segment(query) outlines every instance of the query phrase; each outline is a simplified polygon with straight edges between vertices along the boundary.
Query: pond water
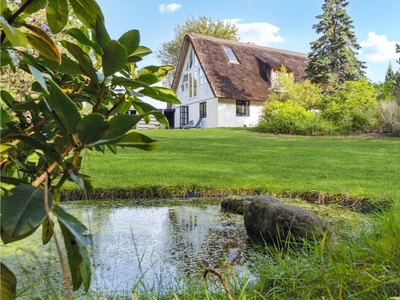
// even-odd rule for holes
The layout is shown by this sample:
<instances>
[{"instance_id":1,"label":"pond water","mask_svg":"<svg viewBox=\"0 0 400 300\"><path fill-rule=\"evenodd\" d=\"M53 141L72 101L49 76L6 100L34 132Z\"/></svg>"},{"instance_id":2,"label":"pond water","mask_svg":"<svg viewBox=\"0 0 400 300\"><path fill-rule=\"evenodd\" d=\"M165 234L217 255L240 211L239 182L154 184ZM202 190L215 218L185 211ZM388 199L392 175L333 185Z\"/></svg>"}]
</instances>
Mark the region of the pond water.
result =
<instances>
[{"instance_id":1,"label":"pond water","mask_svg":"<svg viewBox=\"0 0 400 300\"><path fill-rule=\"evenodd\" d=\"M70 202L62 204L67 210L81 220L89 229L93 237L93 247L92 252L93 274L91 289L95 291L110 291L130 295L134 286L166 288L176 288L182 278L198 276L208 268L219 268L227 262L239 271L246 269L247 238L242 216L220 212L220 201L194 199L183 200L158 200L88 201ZM20 283L19 287L30 284L43 276L42 272L52 279L42 279L47 284L46 289L54 280L54 284L62 278L58 266L55 262L59 260L55 254L54 246L40 246L40 229L27 241L21 241L1 247L2 261L8 265L10 260L13 261L11 268L20 279L21 274L28 281ZM44 266L41 262L44 259L48 262Z\"/></svg>"}]
</instances>

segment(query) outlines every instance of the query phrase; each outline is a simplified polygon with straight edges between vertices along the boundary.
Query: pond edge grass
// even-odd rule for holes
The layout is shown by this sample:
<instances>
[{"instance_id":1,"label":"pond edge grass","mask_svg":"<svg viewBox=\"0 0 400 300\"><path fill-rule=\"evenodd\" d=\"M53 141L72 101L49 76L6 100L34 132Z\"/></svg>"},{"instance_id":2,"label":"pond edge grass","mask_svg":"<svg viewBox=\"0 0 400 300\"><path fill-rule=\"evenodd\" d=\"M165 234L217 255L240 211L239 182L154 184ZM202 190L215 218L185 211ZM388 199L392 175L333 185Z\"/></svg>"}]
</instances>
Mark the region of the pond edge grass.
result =
<instances>
[{"instance_id":1,"label":"pond edge grass","mask_svg":"<svg viewBox=\"0 0 400 300\"><path fill-rule=\"evenodd\" d=\"M306 191L280 190L276 191L260 188L218 188L189 185L185 185L170 187L153 185L151 186L139 186L131 188L121 188L107 189L95 188L87 195L83 189L73 189L61 191L60 201L87 200L112 200L123 199L180 198L193 198L201 197L220 198L230 196L242 196L269 195L280 198L295 198L304 200L311 203L322 204L336 204L340 206L347 207L353 210L365 213L381 211L390 208L394 203L393 199L378 199L373 197L352 195L347 193L340 193L332 194L322 191L313 190Z\"/></svg>"}]
</instances>

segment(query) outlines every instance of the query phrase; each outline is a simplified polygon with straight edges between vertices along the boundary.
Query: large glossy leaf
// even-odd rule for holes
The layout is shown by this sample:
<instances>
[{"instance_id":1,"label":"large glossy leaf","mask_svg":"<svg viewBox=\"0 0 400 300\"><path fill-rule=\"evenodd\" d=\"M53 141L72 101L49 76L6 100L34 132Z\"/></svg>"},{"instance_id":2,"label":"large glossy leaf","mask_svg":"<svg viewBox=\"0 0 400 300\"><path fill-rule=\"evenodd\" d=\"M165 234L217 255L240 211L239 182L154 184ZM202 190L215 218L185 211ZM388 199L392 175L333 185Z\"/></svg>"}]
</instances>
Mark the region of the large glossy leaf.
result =
<instances>
[{"instance_id":1,"label":"large glossy leaf","mask_svg":"<svg viewBox=\"0 0 400 300\"><path fill-rule=\"evenodd\" d=\"M68 21L68 4L67 0L49 0L48 5L46 11L46 13L48 24L52 32L56 34L60 32L66 25Z\"/></svg>"},{"instance_id":2,"label":"large glossy leaf","mask_svg":"<svg viewBox=\"0 0 400 300\"><path fill-rule=\"evenodd\" d=\"M102 55L103 55L103 51L99 45L95 43L91 40L89 38L83 31L77 28L73 28L69 30L68 29L68 34L75 38L77 41L83 45L85 45L91 47L97 54Z\"/></svg>"},{"instance_id":3,"label":"large glossy leaf","mask_svg":"<svg viewBox=\"0 0 400 300\"><path fill-rule=\"evenodd\" d=\"M100 47L104 50L105 50L107 44L111 39L109 35L105 26L104 21L103 21L99 19L96 22L96 28L94 37Z\"/></svg>"},{"instance_id":4,"label":"large glossy leaf","mask_svg":"<svg viewBox=\"0 0 400 300\"><path fill-rule=\"evenodd\" d=\"M75 134L77 130L77 125L81 120L81 116L79 112L78 108L72 100L62 91L60 87L51 80L50 81L50 90L49 88L50 93L48 101L50 106L56 113L62 124L66 130L70 134Z\"/></svg>"},{"instance_id":5,"label":"large glossy leaf","mask_svg":"<svg viewBox=\"0 0 400 300\"><path fill-rule=\"evenodd\" d=\"M138 56L143 57L152 53L151 49L148 48L144 46L140 46L131 54Z\"/></svg>"},{"instance_id":6,"label":"large glossy leaf","mask_svg":"<svg viewBox=\"0 0 400 300\"><path fill-rule=\"evenodd\" d=\"M169 103L177 104L181 103L179 99L177 97L174 91L170 89L162 87L158 87L154 86L152 87L156 92L157 93L153 93L147 89L140 90L139 93L157 100Z\"/></svg>"},{"instance_id":7,"label":"large glossy leaf","mask_svg":"<svg viewBox=\"0 0 400 300\"><path fill-rule=\"evenodd\" d=\"M118 40L126 49L128 57L129 56L135 52L138 48L140 43L140 34L138 30L130 30L122 35Z\"/></svg>"},{"instance_id":8,"label":"large glossy leaf","mask_svg":"<svg viewBox=\"0 0 400 300\"><path fill-rule=\"evenodd\" d=\"M130 132L125 135L119 138L112 140L101 140L93 144L92 146L107 145L119 146L124 147L131 147L138 148L144 150L154 150L158 145L159 144L157 140L154 140L144 135L137 132Z\"/></svg>"},{"instance_id":9,"label":"large glossy leaf","mask_svg":"<svg viewBox=\"0 0 400 300\"><path fill-rule=\"evenodd\" d=\"M90 256L87 248L92 245L92 240L88 230L78 219L70 214L61 207L55 207L52 211L54 215L58 218L59 224L64 238L71 274L73 285L73 289L76 290L83 284L86 292L89 288L91 279L91 267Z\"/></svg>"},{"instance_id":10,"label":"large glossy leaf","mask_svg":"<svg viewBox=\"0 0 400 300\"><path fill-rule=\"evenodd\" d=\"M61 54L56 45L54 41L41 29L35 26L28 24L23 25L35 34L26 34L26 38L27 37L30 44L35 48L42 54L48 58L57 62L61 63Z\"/></svg>"},{"instance_id":11,"label":"large glossy leaf","mask_svg":"<svg viewBox=\"0 0 400 300\"><path fill-rule=\"evenodd\" d=\"M104 51L103 60L103 73L106 78L124 68L127 60L127 56L125 47L115 40L112 40L107 43Z\"/></svg>"},{"instance_id":12,"label":"large glossy leaf","mask_svg":"<svg viewBox=\"0 0 400 300\"><path fill-rule=\"evenodd\" d=\"M0 23L2 28L7 38L13 46L25 46L28 44L28 40L24 33L21 32L13 27L14 26L9 25L7 21L1 15L0 19Z\"/></svg>"},{"instance_id":13,"label":"large glossy leaf","mask_svg":"<svg viewBox=\"0 0 400 300\"><path fill-rule=\"evenodd\" d=\"M83 72L80 68L79 64L72 60L68 57L66 55L62 55L61 64L58 63L49 59L44 56L40 55L36 60L37 62L45 67L65 74L72 75L79 75L83 73Z\"/></svg>"},{"instance_id":14,"label":"large glossy leaf","mask_svg":"<svg viewBox=\"0 0 400 300\"><path fill-rule=\"evenodd\" d=\"M9 270L7 266L2 263L0 263L1 267L1 273L0 271L1 276L0 295L0 299L5 300L12 300L16 298L16 289L17 281L15 275L11 272L13 271Z\"/></svg>"},{"instance_id":15,"label":"large glossy leaf","mask_svg":"<svg viewBox=\"0 0 400 300\"><path fill-rule=\"evenodd\" d=\"M109 127L109 122L104 119L103 115L94 113L86 116L78 123L77 127L77 131L79 139L83 146L94 142L100 139L104 136L106 131Z\"/></svg>"},{"instance_id":16,"label":"large glossy leaf","mask_svg":"<svg viewBox=\"0 0 400 300\"><path fill-rule=\"evenodd\" d=\"M102 139L104 140L108 140L113 139L120 137L126 133L134 127L143 117L143 115L118 115L120 116L115 116L110 118L109 123L109 127Z\"/></svg>"},{"instance_id":17,"label":"large glossy leaf","mask_svg":"<svg viewBox=\"0 0 400 300\"><path fill-rule=\"evenodd\" d=\"M154 88L149 85L145 83L134 79L128 78L123 77L113 76L112 81L112 85L128 87L134 89L140 88L144 88L148 93L149 94L156 94L158 93Z\"/></svg>"},{"instance_id":18,"label":"large glossy leaf","mask_svg":"<svg viewBox=\"0 0 400 300\"><path fill-rule=\"evenodd\" d=\"M31 185L20 185L10 190L10 194L4 195L1 200L1 238L5 244L19 240L33 233L40 225L46 217L46 212L44 198L45 192ZM53 204L52 194L48 193L48 201L49 209L51 209Z\"/></svg>"},{"instance_id":19,"label":"large glossy leaf","mask_svg":"<svg viewBox=\"0 0 400 300\"><path fill-rule=\"evenodd\" d=\"M47 0L34 0L36 1L31 1L31 3L24 11L24 13L28 14L32 14L38 11L43 8L46 3ZM28 0L22 0L21 3L21 5L25 4Z\"/></svg>"},{"instance_id":20,"label":"large glossy leaf","mask_svg":"<svg viewBox=\"0 0 400 300\"><path fill-rule=\"evenodd\" d=\"M91 29L94 30L96 29L96 21L98 18L104 22L104 17L101 10L99 6L96 2L95 0L69 0L75 14L82 23Z\"/></svg>"},{"instance_id":21,"label":"large glossy leaf","mask_svg":"<svg viewBox=\"0 0 400 300\"><path fill-rule=\"evenodd\" d=\"M65 42L66 47L67 49L79 63L79 65L84 74L85 74L90 78L93 83L97 83L98 79L96 71L93 66L92 61L88 54L85 53L80 47L69 42Z\"/></svg>"},{"instance_id":22,"label":"large glossy leaf","mask_svg":"<svg viewBox=\"0 0 400 300\"><path fill-rule=\"evenodd\" d=\"M173 70L175 68L172 66L167 65L165 66L150 66L143 68L138 72L138 76L137 80L145 82L150 85L158 82L165 78L169 72Z\"/></svg>"}]
</instances>

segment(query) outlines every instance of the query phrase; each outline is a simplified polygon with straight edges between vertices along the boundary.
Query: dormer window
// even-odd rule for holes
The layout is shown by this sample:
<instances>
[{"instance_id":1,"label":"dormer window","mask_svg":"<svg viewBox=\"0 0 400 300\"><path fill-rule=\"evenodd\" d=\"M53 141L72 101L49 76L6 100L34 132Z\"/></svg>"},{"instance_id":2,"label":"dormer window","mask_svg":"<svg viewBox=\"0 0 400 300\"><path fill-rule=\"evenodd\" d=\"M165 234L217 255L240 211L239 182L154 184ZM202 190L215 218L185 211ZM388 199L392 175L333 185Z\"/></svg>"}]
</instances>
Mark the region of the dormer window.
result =
<instances>
[{"instance_id":1,"label":"dormer window","mask_svg":"<svg viewBox=\"0 0 400 300\"><path fill-rule=\"evenodd\" d=\"M235 63L239 64L238 60L235 54L232 49L228 48L224 48L224 50L229 60L229 62L234 63Z\"/></svg>"}]
</instances>

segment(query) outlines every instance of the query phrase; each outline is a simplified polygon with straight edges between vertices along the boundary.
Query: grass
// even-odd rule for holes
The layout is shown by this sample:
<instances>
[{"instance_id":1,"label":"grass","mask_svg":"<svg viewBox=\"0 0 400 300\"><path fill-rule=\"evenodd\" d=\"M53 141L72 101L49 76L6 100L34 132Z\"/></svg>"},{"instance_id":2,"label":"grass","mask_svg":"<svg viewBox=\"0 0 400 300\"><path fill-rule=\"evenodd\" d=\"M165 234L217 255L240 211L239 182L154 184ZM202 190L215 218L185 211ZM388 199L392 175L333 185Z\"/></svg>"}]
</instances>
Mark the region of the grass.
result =
<instances>
[{"instance_id":1,"label":"grass","mask_svg":"<svg viewBox=\"0 0 400 300\"><path fill-rule=\"evenodd\" d=\"M148 130L145 134L160 141L160 147L154 151L147 152L129 148L119 150L117 156L109 152L104 154L88 151L84 158L82 173L89 174L93 177L93 186L101 190L94 197L113 198L113 193L104 193L104 191L117 191L115 195L119 197L145 194L150 192L150 196L185 196L187 192L195 192L199 195L213 196L218 194L263 193L304 196L311 195L315 198L322 197L332 200L340 200L347 197L354 199L396 200L400 198L400 140L395 138L378 138L357 136L335 137L317 137L261 134L246 128L220 128L216 129L186 130ZM71 185L69 189L76 187ZM68 195L73 198L73 194Z\"/></svg>"}]
</instances>

